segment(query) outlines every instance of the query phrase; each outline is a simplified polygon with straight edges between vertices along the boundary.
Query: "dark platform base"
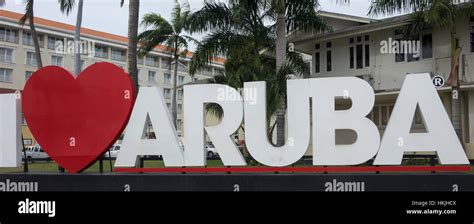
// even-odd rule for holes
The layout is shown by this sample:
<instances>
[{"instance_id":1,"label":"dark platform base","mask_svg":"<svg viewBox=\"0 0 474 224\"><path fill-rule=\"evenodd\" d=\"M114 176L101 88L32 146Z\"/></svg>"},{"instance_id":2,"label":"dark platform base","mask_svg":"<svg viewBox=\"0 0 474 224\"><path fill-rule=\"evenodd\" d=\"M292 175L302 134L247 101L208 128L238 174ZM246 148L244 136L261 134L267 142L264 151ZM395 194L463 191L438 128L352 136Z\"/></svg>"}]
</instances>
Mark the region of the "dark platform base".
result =
<instances>
[{"instance_id":1,"label":"dark platform base","mask_svg":"<svg viewBox=\"0 0 474 224\"><path fill-rule=\"evenodd\" d=\"M21 186L19 182L37 182L37 191L332 191L447 191L474 191L474 175L464 174L78 174L74 175L68 174L0 174L0 191L14 191L13 185Z\"/></svg>"}]
</instances>

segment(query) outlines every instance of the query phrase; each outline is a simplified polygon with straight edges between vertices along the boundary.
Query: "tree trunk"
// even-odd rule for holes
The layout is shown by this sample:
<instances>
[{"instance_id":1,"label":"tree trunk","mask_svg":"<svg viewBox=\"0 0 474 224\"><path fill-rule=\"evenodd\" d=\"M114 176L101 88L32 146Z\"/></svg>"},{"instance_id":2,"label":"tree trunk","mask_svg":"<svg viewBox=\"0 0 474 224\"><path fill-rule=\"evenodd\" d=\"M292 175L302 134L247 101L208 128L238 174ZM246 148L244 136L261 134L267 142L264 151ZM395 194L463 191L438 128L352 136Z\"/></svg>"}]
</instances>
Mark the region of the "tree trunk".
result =
<instances>
[{"instance_id":1,"label":"tree trunk","mask_svg":"<svg viewBox=\"0 0 474 224\"><path fill-rule=\"evenodd\" d=\"M34 0L31 0L31 4L29 4L31 8L28 8L29 20L29 24L32 37L34 43L36 62L37 60L37 65L38 69L42 68L43 66L41 55L41 51L40 49L39 42L37 34L34 23Z\"/></svg>"},{"instance_id":2,"label":"tree trunk","mask_svg":"<svg viewBox=\"0 0 474 224\"><path fill-rule=\"evenodd\" d=\"M177 86L178 70L179 60L179 56L176 51L174 57L175 62L174 75L173 80L174 78L173 87L173 92L172 107L172 111L173 123L176 129L178 128L177 125Z\"/></svg>"},{"instance_id":3,"label":"tree trunk","mask_svg":"<svg viewBox=\"0 0 474 224\"><path fill-rule=\"evenodd\" d=\"M81 28L82 24L83 8L83 0L79 0L78 7L78 8L75 31L74 42L74 56L75 54L74 61L74 73L76 77L81 73L81 54L80 50L81 46Z\"/></svg>"},{"instance_id":4,"label":"tree trunk","mask_svg":"<svg viewBox=\"0 0 474 224\"><path fill-rule=\"evenodd\" d=\"M286 60L286 31L286 18L284 12L283 14L279 14L277 19L276 42L276 71L278 72L285 62Z\"/></svg>"},{"instance_id":5,"label":"tree trunk","mask_svg":"<svg viewBox=\"0 0 474 224\"><path fill-rule=\"evenodd\" d=\"M140 0L130 0L129 7L128 35L129 40L128 41L128 66L129 74L133 82L136 92L140 91L139 90L138 76L137 57L138 33L139 14Z\"/></svg>"},{"instance_id":6,"label":"tree trunk","mask_svg":"<svg viewBox=\"0 0 474 224\"><path fill-rule=\"evenodd\" d=\"M451 74L450 78L454 78L454 83L451 83L452 87L451 105L452 113L452 124L457 135L462 144L464 142L462 136L462 120L461 103L460 98L461 96L460 87L458 62L459 58L455 55L458 50L458 42L456 37L456 33L453 29L451 32L451 71L455 74Z\"/></svg>"},{"instance_id":7,"label":"tree trunk","mask_svg":"<svg viewBox=\"0 0 474 224\"><path fill-rule=\"evenodd\" d=\"M283 13L279 13L277 18L276 43L276 72L278 73L281 68L286 61L286 18L283 10ZM283 146L285 143L285 125L286 123L285 119L286 109L282 99L282 103L276 113L277 119L276 117L277 127L277 139L276 146Z\"/></svg>"}]
</instances>

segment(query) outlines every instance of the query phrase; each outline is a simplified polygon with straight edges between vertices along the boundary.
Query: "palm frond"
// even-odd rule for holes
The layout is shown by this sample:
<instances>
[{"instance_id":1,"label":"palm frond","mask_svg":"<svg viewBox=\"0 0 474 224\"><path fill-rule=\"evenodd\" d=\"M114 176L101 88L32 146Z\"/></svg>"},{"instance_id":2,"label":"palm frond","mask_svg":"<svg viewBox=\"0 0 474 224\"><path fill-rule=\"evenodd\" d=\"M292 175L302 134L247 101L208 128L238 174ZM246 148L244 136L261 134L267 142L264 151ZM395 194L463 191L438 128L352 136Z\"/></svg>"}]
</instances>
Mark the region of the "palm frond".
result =
<instances>
[{"instance_id":1,"label":"palm frond","mask_svg":"<svg viewBox=\"0 0 474 224\"><path fill-rule=\"evenodd\" d=\"M185 27L190 33L201 32L205 32L213 30L222 29L228 29L234 23L232 17L232 11L228 8L226 4L222 3L209 2L205 1L203 8L191 14L188 19L188 22Z\"/></svg>"},{"instance_id":2,"label":"palm frond","mask_svg":"<svg viewBox=\"0 0 474 224\"><path fill-rule=\"evenodd\" d=\"M148 13L143 16L143 18L141 24L144 27L148 27L151 29L161 29L173 32L173 29L171 24L164 18L160 15L156 13Z\"/></svg>"},{"instance_id":3,"label":"palm frond","mask_svg":"<svg viewBox=\"0 0 474 224\"><path fill-rule=\"evenodd\" d=\"M219 32L215 32L210 34L201 41L201 44L198 45L196 50L191 61L190 73L194 75L197 70L205 66L210 62L211 58L220 55L227 55L228 51L233 49L228 48L230 46L234 46L238 47L243 42L246 37L227 31L223 30Z\"/></svg>"},{"instance_id":4,"label":"palm frond","mask_svg":"<svg viewBox=\"0 0 474 224\"><path fill-rule=\"evenodd\" d=\"M145 31L138 35L138 39L141 44L139 51L139 55L142 56L146 55L149 52L153 50L156 46L160 45L166 41L171 35L172 34L170 31L163 28L164 29L149 30Z\"/></svg>"},{"instance_id":5,"label":"palm frond","mask_svg":"<svg viewBox=\"0 0 474 224\"><path fill-rule=\"evenodd\" d=\"M24 26L26 22L27 21L33 17L33 8L34 0L28 0L27 2L26 0L25 13L21 18L20 17L19 24L22 26Z\"/></svg>"},{"instance_id":6,"label":"palm frond","mask_svg":"<svg viewBox=\"0 0 474 224\"><path fill-rule=\"evenodd\" d=\"M429 7L433 2L438 0L373 0L371 5L369 9L369 13L367 14L373 15L386 14L391 15L399 13L407 13L411 12L422 11Z\"/></svg>"},{"instance_id":7,"label":"palm frond","mask_svg":"<svg viewBox=\"0 0 474 224\"><path fill-rule=\"evenodd\" d=\"M292 52L288 51L287 54L287 66L283 69L291 69L292 73L296 75L300 75L309 73L310 68L308 67L301 54L295 51Z\"/></svg>"},{"instance_id":8,"label":"palm frond","mask_svg":"<svg viewBox=\"0 0 474 224\"><path fill-rule=\"evenodd\" d=\"M61 12L66 13L66 15L69 15L70 11L71 12L75 5L75 0L58 0L58 4L59 2Z\"/></svg>"}]
</instances>

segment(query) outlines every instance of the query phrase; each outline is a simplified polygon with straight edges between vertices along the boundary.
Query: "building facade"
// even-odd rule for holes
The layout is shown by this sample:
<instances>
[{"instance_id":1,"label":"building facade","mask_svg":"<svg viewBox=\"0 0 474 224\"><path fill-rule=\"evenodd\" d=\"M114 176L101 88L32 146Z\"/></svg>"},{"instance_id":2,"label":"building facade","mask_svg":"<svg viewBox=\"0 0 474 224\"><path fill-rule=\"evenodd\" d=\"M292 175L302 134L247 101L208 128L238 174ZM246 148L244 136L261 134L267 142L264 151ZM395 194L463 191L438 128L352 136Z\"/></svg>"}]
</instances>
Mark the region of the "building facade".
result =
<instances>
[{"instance_id":1,"label":"building facade","mask_svg":"<svg viewBox=\"0 0 474 224\"><path fill-rule=\"evenodd\" d=\"M27 80L37 68L36 58L32 39L28 25L22 26L18 24L21 14L8 11L0 10L0 89L15 90L22 90ZM54 65L63 67L73 73L74 55L70 44L74 44L74 26L40 18L35 18L36 27L40 43L43 66ZM98 62L109 62L127 70L127 54L128 38L120 36L84 28L81 31L82 50L81 63L82 69ZM138 58L139 80L139 86L158 86L163 88L163 95L170 110L172 106L174 64L171 60L171 55L166 52L165 46L159 46L142 58ZM189 53L179 61L177 86L179 86L199 80L212 78L216 74L224 71L224 60L220 58L213 59L211 64L193 76L189 76L188 69L192 54ZM178 134L182 135L183 123L183 89L178 87ZM25 121L22 126L25 146L37 144L28 128Z\"/></svg>"},{"instance_id":2,"label":"building facade","mask_svg":"<svg viewBox=\"0 0 474 224\"><path fill-rule=\"evenodd\" d=\"M407 74L420 73L429 73L433 76L443 76L447 81L451 68L451 48L450 29L433 29L420 34L413 35L408 39L402 33L403 27L409 23L410 15L405 15L379 20L327 12L322 12L321 16L333 27L333 31L322 34L314 34L294 33L288 37L288 41L294 44L296 50L312 56L311 67L311 77L358 77L367 81L373 88L376 94L375 107L369 116L378 127L382 136L388 122L402 84ZM461 85L461 89L463 144L469 158L474 160L474 17L465 17L456 22L456 35L462 48L459 73ZM450 118L452 113L451 104L451 87L445 86L437 89ZM417 110L412 127L412 132L425 132L422 115ZM356 138L354 134L341 132L337 136L337 141L343 144L353 142ZM396 51L396 45L406 47L405 50ZM344 102L336 103L341 108L346 106Z\"/></svg>"}]
</instances>

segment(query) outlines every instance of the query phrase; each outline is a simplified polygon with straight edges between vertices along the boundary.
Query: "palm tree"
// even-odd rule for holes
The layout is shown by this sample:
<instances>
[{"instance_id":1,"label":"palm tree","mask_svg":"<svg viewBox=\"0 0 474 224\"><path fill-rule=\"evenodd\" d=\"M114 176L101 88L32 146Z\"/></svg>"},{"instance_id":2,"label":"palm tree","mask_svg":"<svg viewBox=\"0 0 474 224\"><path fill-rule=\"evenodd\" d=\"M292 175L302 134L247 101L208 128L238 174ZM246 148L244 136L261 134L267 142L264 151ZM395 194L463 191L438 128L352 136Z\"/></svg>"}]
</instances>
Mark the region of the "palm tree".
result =
<instances>
[{"instance_id":1,"label":"palm tree","mask_svg":"<svg viewBox=\"0 0 474 224\"><path fill-rule=\"evenodd\" d=\"M284 55L288 58L277 72L275 59L260 53L264 51L273 52L275 48L275 23L267 23L275 20L265 1L251 0L241 0L237 4L230 0L229 4L214 2L205 2L204 7L191 15L188 25L189 32L210 32L198 46L191 62L190 73L194 74L199 69L209 64L212 57L223 56L227 58L225 66L225 73L215 77L211 82L226 84L236 88L242 88L245 81L267 81L267 106L269 134L271 136L275 126L270 123L270 119L274 114L278 105L285 101L286 93L286 80L289 74L303 73L308 69L298 52L288 52ZM213 113L219 117L219 109L216 105L210 104L207 111ZM328 28L325 24L321 22L321 27Z\"/></svg>"},{"instance_id":2,"label":"palm tree","mask_svg":"<svg viewBox=\"0 0 474 224\"><path fill-rule=\"evenodd\" d=\"M461 47L456 32L456 22L463 17L468 18L474 10L474 3L470 2L459 4L457 0L374 0L368 13L373 15L382 14L392 15L396 13L412 12L409 24L404 29L405 35L416 35L433 28L445 28L450 30L451 54L451 72L447 83L452 86L452 123L458 137L462 141L461 105L459 97L453 97L460 95L459 68L459 56L461 52Z\"/></svg>"},{"instance_id":3,"label":"palm tree","mask_svg":"<svg viewBox=\"0 0 474 224\"><path fill-rule=\"evenodd\" d=\"M244 0L240 0L238 4L231 0L228 4L222 3L206 2L203 8L192 15L188 24L190 32L211 32L198 47L192 60L191 67L191 73L206 65L211 57L225 55L230 62L233 58L242 59L249 57L252 59L239 65L253 70L248 74L254 74L254 77L262 78L256 71L265 63L270 63L274 66L272 70L273 74L281 78L287 78L283 75L278 76L280 68L285 68L283 73L290 71L294 74L303 73L308 69L298 52L286 52L286 33L296 30L319 32L330 30L326 23L319 18L315 10L318 2L312 1ZM284 134L284 108L277 113L278 129L281 133L277 138L277 145L283 145L285 141ZM276 63L260 55L261 51L274 52L276 47ZM226 75L235 76L240 68L226 63ZM285 105L284 94L277 94L272 97L284 98L270 101ZM267 86L268 88L285 89L287 82L276 82L277 86ZM246 75L239 78L245 81L255 81L252 76ZM244 54L240 53L243 46L249 46ZM267 98L269 107L275 107L269 102ZM268 72L269 66L264 66ZM273 113L277 111L268 109Z\"/></svg>"},{"instance_id":4,"label":"palm tree","mask_svg":"<svg viewBox=\"0 0 474 224\"><path fill-rule=\"evenodd\" d=\"M280 69L286 61L287 47L286 35L294 31L300 30L304 32L319 32L327 30L325 24L318 16L316 9L318 6L318 0L307 0L303 1L299 0L263 0L264 2L265 9L270 16L276 21L276 53L275 51L276 59L276 72ZM286 105L281 105L277 113L277 145L281 146L285 144L285 123Z\"/></svg>"},{"instance_id":5,"label":"palm tree","mask_svg":"<svg viewBox=\"0 0 474 224\"><path fill-rule=\"evenodd\" d=\"M79 0L78 7L75 30L74 43L75 41L75 50L74 55L75 53L74 62L74 72L77 77L81 72L81 53L79 49L80 49L81 41L81 31L83 12L83 0Z\"/></svg>"},{"instance_id":6,"label":"palm tree","mask_svg":"<svg viewBox=\"0 0 474 224\"><path fill-rule=\"evenodd\" d=\"M81 54L80 50L81 40L81 31L83 12L83 0L79 0L78 5L78 9L77 13L75 30L74 41L74 68L73 70L75 75L78 76L80 73L82 68L81 67ZM74 0L57 0L60 5L60 10L68 15L72 10L75 5L76 1Z\"/></svg>"},{"instance_id":7,"label":"palm tree","mask_svg":"<svg viewBox=\"0 0 474 224\"><path fill-rule=\"evenodd\" d=\"M176 128L177 126L177 83L179 60L181 56L185 56L188 52L188 42L192 41L198 43L198 41L187 35L183 34L185 25L188 21L190 13L189 5L187 2L181 5L175 0L175 6L172 12L172 17L170 22L168 21L158 14L154 13L148 13L143 18L142 25L147 29L139 35L138 39L141 45L140 48L140 55L145 55L151 51L157 46L163 44L166 46L166 51L171 54L174 62L174 74L172 106L172 112L173 122Z\"/></svg>"},{"instance_id":8,"label":"palm tree","mask_svg":"<svg viewBox=\"0 0 474 224\"><path fill-rule=\"evenodd\" d=\"M129 5L128 31L128 67L129 73L134 85L136 91L139 91L138 74L137 60L138 52L137 54L138 40L138 36L139 14L140 0L130 0ZM121 6L125 5L124 4L124 0L121 0Z\"/></svg>"},{"instance_id":9,"label":"palm tree","mask_svg":"<svg viewBox=\"0 0 474 224\"><path fill-rule=\"evenodd\" d=\"M26 3L25 13L21 19L20 19L19 23L23 26L25 25L26 21L28 21L32 38L35 50L35 55L38 69L43 67L38 37L35 26L34 21L34 0L27 0ZM4 0L0 0L0 6L6 5L5 0Z\"/></svg>"}]
</instances>

